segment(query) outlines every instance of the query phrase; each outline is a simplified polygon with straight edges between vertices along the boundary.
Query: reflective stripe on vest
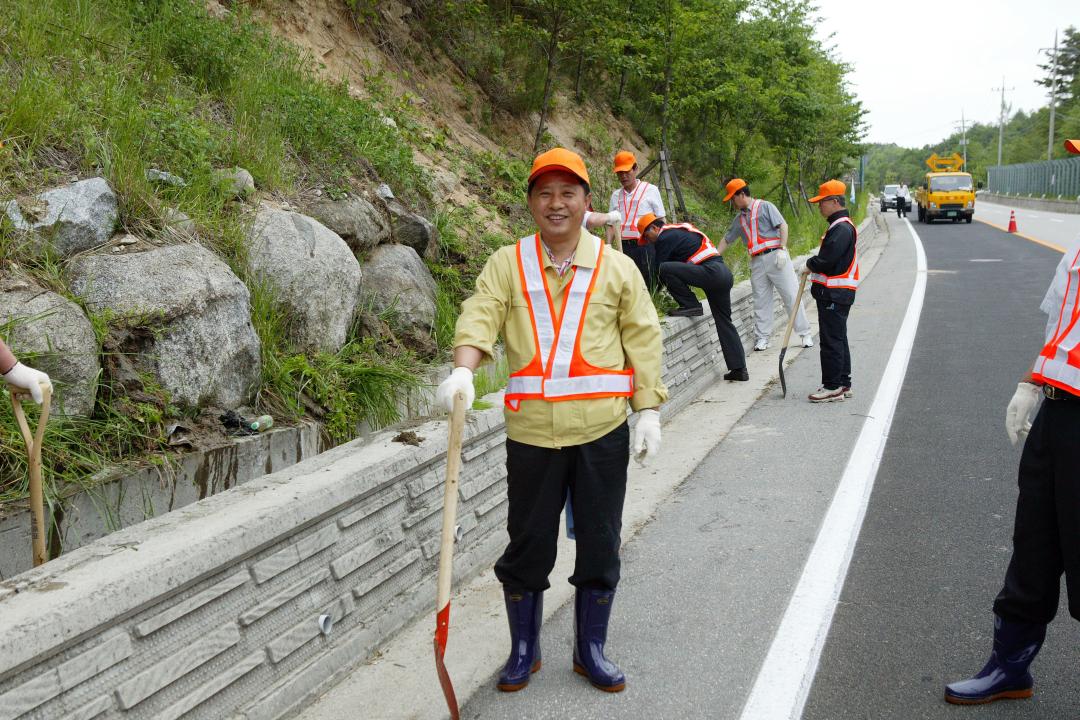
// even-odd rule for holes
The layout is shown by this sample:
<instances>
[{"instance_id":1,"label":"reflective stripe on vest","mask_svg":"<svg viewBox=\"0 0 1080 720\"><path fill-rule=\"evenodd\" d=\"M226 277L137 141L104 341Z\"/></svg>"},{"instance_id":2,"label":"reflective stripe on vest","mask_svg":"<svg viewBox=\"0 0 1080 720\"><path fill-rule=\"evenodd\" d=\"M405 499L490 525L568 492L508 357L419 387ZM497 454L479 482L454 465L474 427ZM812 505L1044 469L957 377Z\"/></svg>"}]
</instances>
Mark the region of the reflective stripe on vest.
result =
<instances>
[{"instance_id":1,"label":"reflective stripe on vest","mask_svg":"<svg viewBox=\"0 0 1080 720\"><path fill-rule=\"evenodd\" d=\"M687 262L697 265L712 257L721 257L720 253L713 245L711 241L705 234L690 223L679 223L662 226L661 233L670 228L682 229L700 236L702 239L700 246L690 257Z\"/></svg>"},{"instance_id":2,"label":"reflective stripe on vest","mask_svg":"<svg viewBox=\"0 0 1080 720\"><path fill-rule=\"evenodd\" d=\"M628 202L626 190L620 189L620 198L619 203L623 218L623 224L621 230L621 236L625 239L636 239L640 237L640 233L637 227L638 213L647 188L649 184L644 181L638 181L638 185L630 195Z\"/></svg>"},{"instance_id":3,"label":"reflective stripe on vest","mask_svg":"<svg viewBox=\"0 0 1080 720\"><path fill-rule=\"evenodd\" d=\"M756 256L768 249L782 247L782 241L780 237L761 237L758 230L760 209L762 201L758 199L752 201L750 208L750 219L748 224L744 213L740 213L740 222L747 240L748 251L751 256Z\"/></svg>"},{"instance_id":4,"label":"reflective stripe on vest","mask_svg":"<svg viewBox=\"0 0 1080 720\"><path fill-rule=\"evenodd\" d=\"M1051 385L1076 395L1080 395L1080 252L1078 250L1067 270L1068 277L1064 296L1057 323L1050 340L1039 354L1031 375L1035 381Z\"/></svg>"},{"instance_id":5,"label":"reflective stripe on vest","mask_svg":"<svg viewBox=\"0 0 1080 720\"><path fill-rule=\"evenodd\" d=\"M811 273L809 276L812 282L827 287L832 288L856 290L860 281L860 277L857 253L857 231L849 217L842 217L833 222L822 237L822 242L830 229L843 222L846 222L851 225L856 234L855 236L856 246L853 250L853 260L845 272L839 275L829 276L819 273Z\"/></svg>"},{"instance_id":6,"label":"reflective stripe on vest","mask_svg":"<svg viewBox=\"0 0 1080 720\"><path fill-rule=\"evenodd\" d=\"M581 336L590 299L599 272L604 250L599 238L592 236L596 255L595 268L575 266L556 327L554 306L543 270L540 235L521 238L517 246L517 258L521 283L524 290L531 318L536 352L530 363L520 370L510 375L504 398L506 405L512 410L518 410L522 399L541 399L551 401L605 397L632 396L634 387L632 369L616 370L596 367L586 362L581 353Z\"/></svg>"}]
</instances>

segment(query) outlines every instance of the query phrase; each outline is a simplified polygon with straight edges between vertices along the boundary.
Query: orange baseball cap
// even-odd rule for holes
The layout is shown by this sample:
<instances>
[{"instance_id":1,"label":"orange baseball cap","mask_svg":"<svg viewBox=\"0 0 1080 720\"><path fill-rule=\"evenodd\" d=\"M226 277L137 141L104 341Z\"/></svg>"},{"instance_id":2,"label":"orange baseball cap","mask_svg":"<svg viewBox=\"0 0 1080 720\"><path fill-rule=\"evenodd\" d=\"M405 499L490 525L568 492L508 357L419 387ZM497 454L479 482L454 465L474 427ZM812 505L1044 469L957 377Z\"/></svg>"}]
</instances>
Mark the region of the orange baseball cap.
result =
<instances>
[{"instance_id":1,"label":"orange baseball cap","mask_svg":"<svg viewBox=\"0 0 1080 720\"><path fill-rule=\"evenodd\" d=\"M637 162L634 154L628 151L619 151L614 158L613 172L617 173L631 170Z\"/></svg>"},{"instance_id":2,"label":"orange baseball cap","mask_svg":"<svg viewBox=\"0 0 1080 720\"><path fill-rule=\"evenodd\" d=\"M1065 149L1070 153L1075 154L1080 154L1080 139L1067 139L1064 144Z\"/></svg>"},{"instance_id":3,"label":"orange baseball cap","mask_svg":"<svg viewBox=\"0 0 1080 720\"><path fill-rule=\"evenodd\" d=\"M571 173L587 184L591 184L585 164L579 155L562 147L558 147L538 155L534 160L528 180L530 184L539 176L547 172L559 170Z\"/></svg>"},{"instance_id":4,"label":"orange baseball cap","mask_svg":"<svg viewBox=\"0 0 1080 720\"><path fill-rule=\"evenodd\" d=\"M654 222L657 220L656 214L648 213L639 218L636 226L643 240L644 238L645 230Z\"/></svg>"},{"instance_id":5,"label":"orange baseball cap","mask_svg":"<svg viewBox=\"0 0 1080 720\"><path fill-rule=\"evenodd\" d=\"M726 202L730 200L737 191L747 186L746 181L740 178L734 178L726 184L725 188L726 190L726 194L721 202Z\"/></svg>"},{"instance_id":6,"label":"orange baseball cap","mask_svg":"<svg viewBox=\"0 0 1080 720\"><path fill-rule=\"evenodd\" d=\"M830 197L846 195L846 184L838 180L830 180L820 185L818 195L809 199L809 203L817 203L826 198Z\"/></svg>"}]
</instances>

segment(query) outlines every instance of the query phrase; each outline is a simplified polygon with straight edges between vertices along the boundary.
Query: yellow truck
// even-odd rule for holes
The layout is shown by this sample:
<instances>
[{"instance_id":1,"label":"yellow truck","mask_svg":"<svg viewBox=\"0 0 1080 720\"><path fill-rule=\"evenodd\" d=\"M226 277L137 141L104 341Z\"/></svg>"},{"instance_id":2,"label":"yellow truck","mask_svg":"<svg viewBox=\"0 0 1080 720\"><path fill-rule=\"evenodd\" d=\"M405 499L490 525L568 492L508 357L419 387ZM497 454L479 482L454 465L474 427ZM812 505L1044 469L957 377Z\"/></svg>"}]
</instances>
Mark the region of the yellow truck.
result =
<instances>
[{"instance_id":1,"label":"yellow truck","mask_svg":"<svg viewBox=\"0 0 1080 720\"><path fill-rule=\"evenodd\" d=\"M917 215L920 222L930 223L937 219L972 222L975 200L975 188L972 177L969 173L962 171L963 159L959 154L954 153L951 157L945 158L939 157L935 152L926 162L931 171L926 173L923 184L916 190Z\"/></svg>"}]
</instances>

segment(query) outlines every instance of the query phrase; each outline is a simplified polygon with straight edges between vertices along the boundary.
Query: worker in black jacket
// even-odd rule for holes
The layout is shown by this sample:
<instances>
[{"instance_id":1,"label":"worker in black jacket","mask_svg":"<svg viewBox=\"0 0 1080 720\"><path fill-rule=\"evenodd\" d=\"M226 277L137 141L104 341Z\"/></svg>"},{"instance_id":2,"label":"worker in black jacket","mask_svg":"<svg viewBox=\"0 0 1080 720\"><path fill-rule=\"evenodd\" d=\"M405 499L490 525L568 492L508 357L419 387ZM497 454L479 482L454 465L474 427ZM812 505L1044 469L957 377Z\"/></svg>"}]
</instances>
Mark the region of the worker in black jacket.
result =
<instances>
[{"instance_id":1,"label":"worker in black jacket","mask_svg":"<svg viewBox=\"0 0 1080 720\"><path fill-rule=\"evenodd\" d=\"M830 180L820 186L818 195L810 199L810 203L817 203L821 214L829 224L817 254L806 260L803 274L808 274L812 283L811 292L818 309L822 374L822 386L807 398L814 403L841 401L851 396L851 361L847 335L847 321L859 282L859 269L856 249L857 233L845 207L846 184L837 180Z\"/></svg>"},{"instance_id":2,"label":"worker in black jacket","mask_svg":"<svg viewBox=\"0 0 1080 720\"><path fill-rule=\"evenodd\" d=\"M647 213L638 220L638 229L642 240L655 250L655 271L679 306L667 313L672 316L692 317L703 315L703 308L690 286L699 287L704 291L712 313L728 372L723 377L730 381L745 381L749 379L741 338L731 319L730 291L733 285L733 275L724 262L722 256L705 233L688 223L665 225L663 219Z\"/></svg>"}]
</instances>

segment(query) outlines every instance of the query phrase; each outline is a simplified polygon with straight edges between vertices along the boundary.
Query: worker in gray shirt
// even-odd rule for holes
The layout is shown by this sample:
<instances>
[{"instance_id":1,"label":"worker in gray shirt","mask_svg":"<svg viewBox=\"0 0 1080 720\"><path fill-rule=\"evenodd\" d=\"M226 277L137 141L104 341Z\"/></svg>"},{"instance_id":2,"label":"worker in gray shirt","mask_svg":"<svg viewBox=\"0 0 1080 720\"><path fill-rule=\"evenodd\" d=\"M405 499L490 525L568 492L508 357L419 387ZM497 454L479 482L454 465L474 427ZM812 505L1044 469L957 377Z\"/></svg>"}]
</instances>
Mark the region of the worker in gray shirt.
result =
<instances>
[{"instance_id":1,"label":"worker in gray shirt","mask_svg":"<svg viewBox=\"0 0 1080 720\"><path fill-rule=\"evenodd\" d=\"M798 283L787 248L788 226L776 206L766 200L752 199L747 182L737 178L727 183L724 202L731 201L738 211L727 234L718 249L721 253L732 243L742 238L746 242L750 257L751 283L754 298L755 318L755 352L768 349L773 326L774 314L773 288L778 292L789 314L793 311ZM810 325L801 305L795 317L794 329L802 338L802 346L808 348L814 346Z\"/></svg>"}]
</instances>

